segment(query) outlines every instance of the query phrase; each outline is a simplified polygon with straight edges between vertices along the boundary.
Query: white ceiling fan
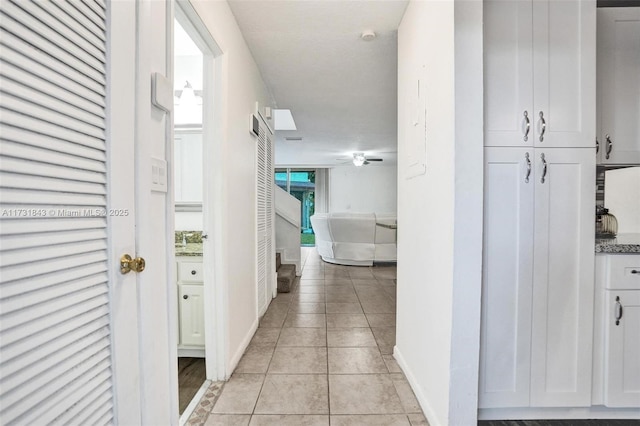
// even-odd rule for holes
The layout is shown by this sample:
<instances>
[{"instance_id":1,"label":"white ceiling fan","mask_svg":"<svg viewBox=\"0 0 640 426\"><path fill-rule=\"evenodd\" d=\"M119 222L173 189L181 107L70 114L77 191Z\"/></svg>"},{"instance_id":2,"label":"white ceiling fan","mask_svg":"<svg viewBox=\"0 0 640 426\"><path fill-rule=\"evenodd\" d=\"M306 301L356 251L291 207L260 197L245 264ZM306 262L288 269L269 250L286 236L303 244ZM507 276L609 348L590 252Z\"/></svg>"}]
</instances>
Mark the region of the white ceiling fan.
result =
<instances>
[{"instance_id":1,"label":"white ceiling fan","mask_svg":"<svg viewBox=\"0 0 640 426\"><path fill-rule=\"evenodd\" d=\"M344 162L344 164L351 162L357 167L361 167L361 166L370 164L372 162L382 162L383 160L382 158L370 157L366 156L363 152L357 152L352 154L352 158ZM338 160L347 160L344 158L340 158Z\"/></svg>"}]
</instances>

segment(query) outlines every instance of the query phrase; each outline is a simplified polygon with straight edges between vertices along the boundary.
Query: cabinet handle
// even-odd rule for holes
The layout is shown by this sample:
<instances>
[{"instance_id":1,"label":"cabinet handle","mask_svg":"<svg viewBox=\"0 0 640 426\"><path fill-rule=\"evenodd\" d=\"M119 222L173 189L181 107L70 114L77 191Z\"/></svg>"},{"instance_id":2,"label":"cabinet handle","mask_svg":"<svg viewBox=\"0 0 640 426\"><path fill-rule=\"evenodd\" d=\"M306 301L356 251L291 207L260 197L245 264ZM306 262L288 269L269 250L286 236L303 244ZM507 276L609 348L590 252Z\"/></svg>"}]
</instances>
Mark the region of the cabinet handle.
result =
<instances>
[{"instance_id":1,"label":"cabinet handle","mask_svg":"<svg viewBox=\"0 0 640 426\"><path fill-rule=\"evenodd\" d=\"M547 173L547 164L544 153L541 153L541 159L543 166L543 171L541 179L541 183L544 184Z\"/></svg>"},{"instance_id":2,"label":"cabinet handle","mask_svg":"<svg viewBox=\"0 0 640 426\"><path fill-rule=\"evenodd\" d=\"M191 273L192 275L196 275L197 271L196 273L196 270L192 270Z\"/></svg>"},{"instance_id":3,"label":"cabinet handle","mask_svg":"<svg viewBox=\"0 0 640 426\"><path fill-rule=\"evenodd\" d=\"M623 316L623 307L621 303L620 304L620 299L618 295L616 298L615 313L615 317L616 323L615 321L616 326L618 326Z\"/></svg>"},{"instance_id":4,"label":"cabinet handle","mask_svg":"<svg viewBox=\"0 0 640 426\"><path fill-rule=\"evenodd\" d=\"M543 111L540 111L539 114L540 120L542 125L540 134L539 139L540 142L543 142L546 129L546 120L545 122Z\"/></svg>"},{"instance_id":5,"label":"cabinet handle","mask_svg":"<svg viewBox=\"0 0 640 426\"><path fill-rule=\"evenodd\" d=\"M606 159L608 159L610 158L610 154L612 150L613 144L612 139L611 141L610 135L607 134L606 137Z\"/></svg>"},{"instance_id":6,"label":"cabinet handle","mask_svg":"<svg viewBox=\"0 0 640 426\"><path fill-rule=\"evenodd\" d=\"M189 296L187 295L183 295L183 299L185 299L185 300L189 298Z\"/></svg>"},{"instance_id":7,"label":"cabinet handle","mask_svg":"<svg viewBox=\"0 0 640 426\"><path fill-rule=\"evenodd\" d=\"M636 269L632 270L629 272L632 274L640 274L640 270L634 270Z\"/></svg>"},{"instance_id":8,"label":"cabinet handle","mask_svg":"<svg viewBox=\"0 0 640 426\"><path fill-rule=\"evenodd\" d=\"M528 112L525 110L523 114L525 119L526 128L525 129L525 133L523 139L525 142L528 141L528 135L530 131L530 121L528 116Z\"/></svg>"},{"instance_id":9,"label":"cabinet handle","mask_svg":"<svg viewBox=\"0 0 640 426\"><path fill-rule=\"evenodd\" d=\"M599 145L600 147L598 139L596 137L596 154L600 153L599 152Z\"/></svg>"},{"instance_id":10,"label":"cabinet handle","mask_svg":"<svg viewBox=\"0 0 640 426\"><path fill-rule=\"evenodd\" d=\"M527 165L527 170L525 178L525 183L529 183L529 179L531 172L531 164L530 157L528 152L525 153L525 158Z\"/></svg>"}]
</instances>

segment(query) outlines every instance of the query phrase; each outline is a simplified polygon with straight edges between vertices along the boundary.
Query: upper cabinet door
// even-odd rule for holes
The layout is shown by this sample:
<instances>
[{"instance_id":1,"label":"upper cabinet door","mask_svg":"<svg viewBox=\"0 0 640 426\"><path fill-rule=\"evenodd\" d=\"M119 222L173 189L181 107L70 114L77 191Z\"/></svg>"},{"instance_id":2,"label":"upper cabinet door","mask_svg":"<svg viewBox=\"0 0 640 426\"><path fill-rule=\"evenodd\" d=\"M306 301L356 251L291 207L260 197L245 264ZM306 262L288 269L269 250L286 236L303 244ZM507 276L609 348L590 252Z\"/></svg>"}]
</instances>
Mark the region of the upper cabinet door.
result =
<instances>
[{"instance_id":1,"label":"upper cabinet door","mask_svg":"<svg viewBox=\"0 0 640 426\"><path fill-rule=\"evenodd\" d=\"M510 1L491 0L484 2L484 32L485 146L588 147L595 147L595 101L596 3L592 0L578 1L560 0L532 0Z\"/></svg>"},{"instance_id":2,"label":"upper cabinet door","mask_svg":"<svg viewBox=\"0 0 640 426\"><path fill-rule=\"evenodd\" d=\"M640 7L626 8L598 8L598 78L600 129L600 153L601 162L607 164L640 164Z\"/></svg>"},{"instance_id":3,"label":"upper cabinet door","mask_svg":"<svg viewBox=\"0 0 640 426\"><path fill-rule=\"evenodd\" d=\"M533 136L533 99L532 74L533 70L532 55L532 0L484 0L484 110L485 146L500 146L525 147L532 146Z\"/></svg>"}]
</instances>

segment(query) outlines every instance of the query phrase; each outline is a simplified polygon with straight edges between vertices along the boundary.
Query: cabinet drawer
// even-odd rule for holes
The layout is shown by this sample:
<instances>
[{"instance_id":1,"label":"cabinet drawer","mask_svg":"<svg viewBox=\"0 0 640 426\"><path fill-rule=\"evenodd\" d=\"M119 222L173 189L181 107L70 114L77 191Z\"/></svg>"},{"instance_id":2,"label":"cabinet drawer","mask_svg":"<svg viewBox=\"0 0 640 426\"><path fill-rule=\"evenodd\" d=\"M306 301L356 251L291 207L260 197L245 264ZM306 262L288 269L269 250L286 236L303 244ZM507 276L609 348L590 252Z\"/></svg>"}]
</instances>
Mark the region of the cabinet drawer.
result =
<instances>
[{"instance_id":1,"label":"cabinet drawer","mask_svg":"<svg viewBox=\"0 0 640 426\"><path fill-rule=\"evenodd\" d=\"M180 262L178 265L178 281L183 282L203 282L203 262Z\"/></svg>"},{"instance_id":2,"label":"cabinet drawer","mask_svg":"<svg viewBox=\"0 0 640 426\"><path fill-rule=\"evenodd\" d=\"M608 270L606 286L607 289L624 290L622 289L635 290L640 290L640 255L608 255Z\"/></svg>"}]
</instances>

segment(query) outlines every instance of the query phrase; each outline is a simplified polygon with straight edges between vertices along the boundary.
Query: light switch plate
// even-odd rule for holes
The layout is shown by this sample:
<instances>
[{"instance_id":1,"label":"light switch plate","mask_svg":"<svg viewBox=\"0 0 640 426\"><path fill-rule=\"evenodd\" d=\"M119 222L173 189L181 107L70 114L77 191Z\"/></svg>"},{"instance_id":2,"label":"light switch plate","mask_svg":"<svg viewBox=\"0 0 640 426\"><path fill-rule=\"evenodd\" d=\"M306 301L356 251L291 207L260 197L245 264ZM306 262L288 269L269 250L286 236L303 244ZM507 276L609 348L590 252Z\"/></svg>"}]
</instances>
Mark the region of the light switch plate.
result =
<instances>
[{"instance_id":1,"label":"light switch plate","mask_svg":"<svg viewBox=\"0 0 640 426\"><path fill-rule=\"evenodd\" d=\"M167 161L161 159L155 158L151 158L152 173L151 174L151 190L153 191L166 193L168 191L167 186L168 179L167 178Z\"/></svg>"},{"instance_id":2,"label":"light switch plate","mask_svg":"<svg viewBox=\"0 0 640 426\"><path fill-rule=\"evenodd\" d=\"M173 86L170 80L163 75L157 72L152 74L152 104L168 113L172 110L174 101L174 93Z\"/></svg>"}]
</instances>

